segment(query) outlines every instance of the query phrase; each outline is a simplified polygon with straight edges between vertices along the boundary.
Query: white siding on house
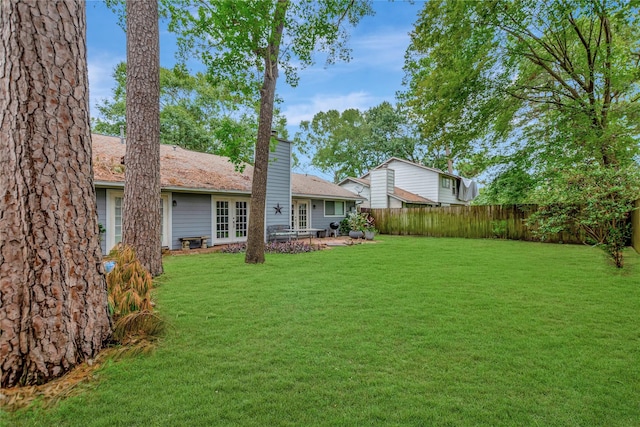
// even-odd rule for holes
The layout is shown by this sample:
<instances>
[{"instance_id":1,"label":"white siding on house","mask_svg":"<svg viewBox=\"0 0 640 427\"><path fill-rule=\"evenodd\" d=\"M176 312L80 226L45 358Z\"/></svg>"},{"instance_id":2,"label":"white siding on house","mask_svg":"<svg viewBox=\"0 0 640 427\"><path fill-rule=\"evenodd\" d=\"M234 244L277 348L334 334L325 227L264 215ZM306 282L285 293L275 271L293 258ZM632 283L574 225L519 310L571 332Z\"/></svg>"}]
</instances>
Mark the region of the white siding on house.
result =
<instances>
[{"instance_id":1,"label":"white siding on house","mask_svg":"<svg viewBox=\"0 0 640 427\"><path fill-rule=\"evenodd\" d=\"M388 164L388 168L395 170L395 186L434 201L438 201L439 173L425 169L417 165L413 165L408 163L393 160Z\"/></svg>"},{"instance_id":2,"label":"white siding on house","mask_svg":"<svg viewBox=\"0 0 640 427\"><path fill-rule=\"evenodd\" d=\"M367 199L367 201L363 202L361 206L366 208L370 207L370 189L368 186L349 180L344 183L340 186L358 195Z\"/></svg>"},{"instance_id":3,"label":"white siding on house","mask_svg":"<svg viewBox=\"0 0 640 427\"><path fill-rule=\"evenodd\" d=\"M392 197L389 198L390 202L389 207L392 208L401 208L403 207L403 203L399 200Z\"/></svg>"},{"instance_id":4,"label":"white siding on house","mask_svg":"<svg viewBox=\"0 0 640 427\"><path fill-rule=\"evenodd\" d=\"M394 179L394 170L386 168L383 168L371 171L370 175L371 189L371 198L370 200L372 208L385 208L389 207L389 199L388 194L393 192L395 180Z\"/></svg>"}]
</instances>

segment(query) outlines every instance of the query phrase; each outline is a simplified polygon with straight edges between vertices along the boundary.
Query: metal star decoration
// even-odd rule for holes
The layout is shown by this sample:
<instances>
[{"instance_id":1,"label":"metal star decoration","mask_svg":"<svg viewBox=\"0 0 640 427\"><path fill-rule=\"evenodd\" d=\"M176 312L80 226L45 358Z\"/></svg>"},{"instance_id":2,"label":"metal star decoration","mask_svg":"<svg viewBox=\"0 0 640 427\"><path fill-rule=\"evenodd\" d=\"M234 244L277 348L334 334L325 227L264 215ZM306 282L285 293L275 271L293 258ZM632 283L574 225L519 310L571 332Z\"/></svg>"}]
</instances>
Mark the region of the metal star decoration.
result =
<instances>
[{"instance_id":1,"label":"metal star decoration","mask_svg":"<svg viewBox=\"0 0 640 427\"><path fill-rule=\"evenodd\" d=\"M274 208L275 210L275 214L282 214L282 208L284 208L280 206L278 202L277 204Z\"/></svg>"}]
</instances>

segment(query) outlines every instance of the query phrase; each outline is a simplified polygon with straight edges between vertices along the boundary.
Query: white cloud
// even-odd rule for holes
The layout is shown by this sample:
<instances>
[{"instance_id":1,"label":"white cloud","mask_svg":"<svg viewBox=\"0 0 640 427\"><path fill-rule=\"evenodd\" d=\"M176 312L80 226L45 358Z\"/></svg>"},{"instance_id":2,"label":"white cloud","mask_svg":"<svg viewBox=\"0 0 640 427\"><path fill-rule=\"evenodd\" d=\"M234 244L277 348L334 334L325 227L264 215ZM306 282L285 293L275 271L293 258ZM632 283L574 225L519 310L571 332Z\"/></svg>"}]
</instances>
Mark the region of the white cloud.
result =
<instances>
[{"instance_id":1,"label":"white cloud","mask_svg":"<svg viewBox=\"0 0 640 427\"><path fill-rule=\"evenodd\" d=\"M353 55L352 64L359 67L382 67L399 71L404 64L404 55L410 42L410 38L408 34L408 30L401 30L395 29L387 31L383 29L374 34L364 35L352 39Z\"/></svg>"},{"instance_id":2,"label":"white cloud","mask_svg":"<svg viewBox=\"0 0 640 427\"><path fill-rule=\"evenodd\" d=\"M287 119L288 126L297 126L302 120L311 120L315 114L322 111L335 110L342 112L347 109L354 108L362 110L378 104L382 100L366 92L361 91L345 94L347 95L333 94L316 94L310 99L308 103L300 103L287 106L283 113Z\"/></svg>"},{"instance_id":3,"label":"white cloud","mask_svg":"<svg viewBox=\"0 0 640 427\"><path fill-rule=\"evenodd\" d=\"M89 51L88 67L90 94L90 108L95 114L95 105L103 100L112 96L112 90L115 85L115 81L112 76L115 67L118 63L127 60L124 57L107 53L93 54Z\"/></svg>"}]
</instances>

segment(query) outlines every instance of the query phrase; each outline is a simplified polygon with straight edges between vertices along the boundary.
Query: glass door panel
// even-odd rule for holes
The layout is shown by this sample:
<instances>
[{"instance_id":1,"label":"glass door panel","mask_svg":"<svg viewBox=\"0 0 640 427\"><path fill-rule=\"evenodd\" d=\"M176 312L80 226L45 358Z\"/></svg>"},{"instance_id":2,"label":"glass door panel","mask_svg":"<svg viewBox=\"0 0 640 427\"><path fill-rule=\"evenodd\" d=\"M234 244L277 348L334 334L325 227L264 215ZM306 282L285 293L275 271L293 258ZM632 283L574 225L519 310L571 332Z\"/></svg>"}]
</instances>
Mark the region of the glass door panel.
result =
<instances>
[{"instance_id":1,"label":"glass door panel","mask_svg":"<svg viewBox=\"0 0 640 427\"><path fill-rule=\"evenodd\" d=\"M245 201L235 201L235 234L236 238L243 238L247 237L248 221L248 203Z\"/></svg>"},{"instance_id":2,"label":"glass door panel","mask_svg":"<svg viewBox=\"0 0 640 427\"><path fill-rule=\"evenodd\" d=\"M229 238L230 225L229 208L229 201L216 201L216 239L225 239Z\"/></svg>"}]
</instances>

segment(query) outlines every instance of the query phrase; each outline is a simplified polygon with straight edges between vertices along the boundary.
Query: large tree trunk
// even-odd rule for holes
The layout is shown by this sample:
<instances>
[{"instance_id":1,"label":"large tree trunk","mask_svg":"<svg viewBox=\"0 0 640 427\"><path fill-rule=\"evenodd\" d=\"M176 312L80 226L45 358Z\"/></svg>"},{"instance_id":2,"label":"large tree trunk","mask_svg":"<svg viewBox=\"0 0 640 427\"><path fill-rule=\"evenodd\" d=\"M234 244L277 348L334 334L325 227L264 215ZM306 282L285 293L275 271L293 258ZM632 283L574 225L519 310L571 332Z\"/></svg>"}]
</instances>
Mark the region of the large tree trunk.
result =
<instances>
[{"instance_id":1,"label":"large tree trunk","mask_svg":"<svg viewBox=\"0 0 640 427\"><path fill-rule=\"evenodd\" d=\"M276 85L278 74L278 55L284 27L284 22L288 5L288 0L278 0L274 15L274 28L269 45L264 54L265 69L263 85L260 92L261 97L257 140L256 144L254 170L252 184L251 207L251 214L249 218L247 248L245 259L245 263L264 263L265 211L268 165Z\"/></svg>"},{"instance_id":2,"label":"large tree trunk","mask_svg":"<svg viewBox=\"0 0 640 427\"><path fill-rule=\"evenodd\" d=\"M85 31L85 4L80 1L4 1L0 2L0 148L0 353L1 387L43 383L68 371L75 365L96 355L111 334L107 306L107 291L98 236L98 226L91 157Z\"/></svg>"},{"instance_id":3,"label":"large tree trunk","mask_svg":"<svg viewBox=\"0 0 640 427\"><path fill-rule=\"evenodd\" d=\"M132 247L143 266L154 276L162 274L161 241L160 189L160 131L159 108L159 50L158 5L156 0L128 0L126 5L127 21L127 77L126 98L127 143L125 159L125 185L123 203L123 243Z\"/></svg>"}]
</instances>

